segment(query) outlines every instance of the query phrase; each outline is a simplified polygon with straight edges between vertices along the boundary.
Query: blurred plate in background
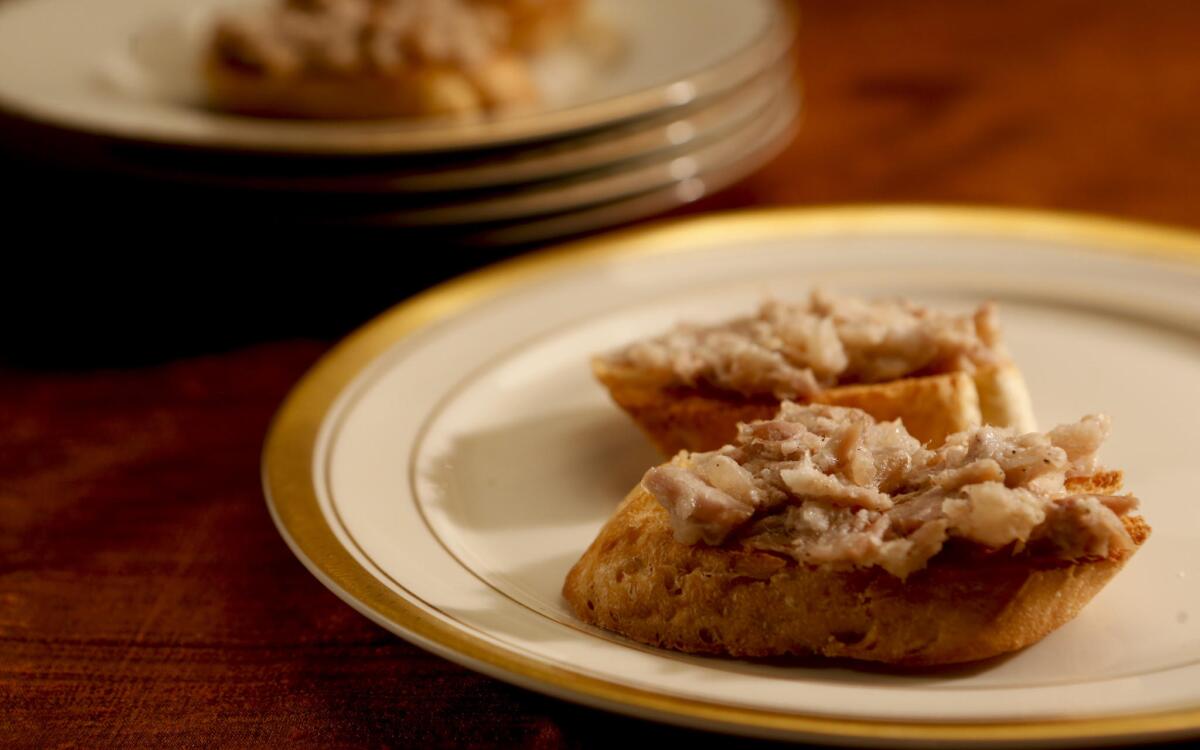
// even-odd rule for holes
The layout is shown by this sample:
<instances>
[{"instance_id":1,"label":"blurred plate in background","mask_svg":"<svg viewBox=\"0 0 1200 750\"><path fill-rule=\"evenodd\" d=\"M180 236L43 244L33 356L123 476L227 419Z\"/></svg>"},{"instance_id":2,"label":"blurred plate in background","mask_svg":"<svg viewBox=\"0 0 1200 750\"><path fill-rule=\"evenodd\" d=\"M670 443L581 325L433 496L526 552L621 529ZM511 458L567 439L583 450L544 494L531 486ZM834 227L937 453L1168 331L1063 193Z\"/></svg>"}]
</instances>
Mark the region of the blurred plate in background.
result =
<instances>
[{"instance_id":1,"label":"blurred plate in background","mask_svg":"<svg viewBox=\"0 0 1200 750\"><path fill-rule=\"evenodd\" d=\"M604 127L691 103L739 86L776 58L790 42L790 28L774 0L654 0L590 0L585 37L610 36L609 42L569 44L544 56L534 67L545 101L536 108L511 114L450 121L435 119L322 122L276 120L224 114L204 107L197 66L216 9L255 4L225 0L106 0L101 14L93 0L15 0L0 7L0 107L33 120L114 137L172 145L279 153L374 154L487 148L522 140L549 139L577 131Z\"/></svg>"},{"instance_id":2,"label":"blurred plate in background","mask_svg":"<svg viewBox=\"0 0 1200 750\"><path fill-rule=\"evenodd\" d=\"M541 238L575 233L611 223L607 221L583 220L584 215L615 218L618 214L610 210L584 214L593 207L610 208L616 203L644 207L639 211L631 211L627 220L655 213L692 201L733 182L766 163L791 137L799 102L790 92L774 101L751 120L726 137L677 155L656 158L574 180L548 182L524 191L506 192L497 196L455 204L443 204L416 210L356 217L364 223L411 227L467 225L507 220L525 226L489 229L474 236L498 242L505 237ZM531 223L532 219L556 215L542 222L540 232ZM660 200L632 202L653 195Z\"/></svg>"},{"instance_id":3,"label":"blurred plate in background","mask_svg":"<svg viewBox=\"0 0 1200 750\"><path fill-rule=\"evenodd\" d=\"M760 115L778 98L795 99L790 68L768 71L738 89L721 95L702 106L671 111L572 138L525 144L499 150L439 154L436 160L422 160L411 156L301 159L294 157L252 157L240 154L136 148L94 148L82 157L99 168L142 179L182 183L219 189L315 193L418 194L488 189L563 178L673 153L681 153L720 138L734 137L740 126Z\"/></svg>"},{"instance_id":4,"label":"blurred plate in background","mask_svg":"<svg viewBox=\"0 0 1200 750\"><path fill-rule=\"evenodd\" d=\"M63 170L50 184L48 201L71 204L57 192L88 181L147 216L217 223L289 227L361 225L436 234L440 243L478 245L531 242L632 220L693 200L750 173L779 151L793 132L800 104L791 51L795 21L777 0L585 0L585 15L571 39L533 60L544 101L523 111L452 120L420 118L362 121L303 121L236 116L207 108L198 67L216 12L270 0L106 0L102 14L87 0L13 0L0 6L0 115L0 145Z\"/></svg>"}]
</instances>

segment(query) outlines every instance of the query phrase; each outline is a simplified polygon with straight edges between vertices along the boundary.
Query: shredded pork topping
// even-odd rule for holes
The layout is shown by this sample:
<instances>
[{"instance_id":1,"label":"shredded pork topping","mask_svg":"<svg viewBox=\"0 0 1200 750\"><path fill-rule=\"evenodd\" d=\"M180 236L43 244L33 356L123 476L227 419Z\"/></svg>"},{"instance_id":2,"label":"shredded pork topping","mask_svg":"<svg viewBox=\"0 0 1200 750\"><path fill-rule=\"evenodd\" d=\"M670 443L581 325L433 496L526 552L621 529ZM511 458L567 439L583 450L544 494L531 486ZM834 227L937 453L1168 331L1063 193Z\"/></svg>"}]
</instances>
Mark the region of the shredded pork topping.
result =
<instances>
[{"instance_id":1,"label":"shredded pork topping","mask_svg":"<svg viewBox=\"0 0 1200 750\"><path fill-rule=\"evenodd\" d=\"M959 538L996 550L1013 544L1016 552L1032 542L1064 559L1106 555L1133 545L1119 517L1138 506L1134 497L1071 493L1066 486L1067 478L1090 475L1096 470L1096 453L1109 431L1109 417L1097 414L1043 433L1016 434L1007 428L983 426L952 435L937 450L924 447L898 422L878 422L861 410L821 405L801 406L785 401L774 419L740 425L736 443L708 453L680 454L671 462L648 471L642 484L668 510L677 541L689 544L735 543L744 547L788 554L802 563L881 567L901 578L924 567L950 538Z\"/></svg>"},{"instance_id":2,"label":"shredded pork topping","mask_svg":"<svg viewBox=\"0 0 1200 750\"><path fill-rule=\"evenodd\" d=\"M683 324L659 337L636 342L605 357L610 364L634 370L654 379L686 386L708 386L752 396L769 394L779 398L809 398L825 388L840 384L882 382L912 375L960 371L972 372L1007 361L993 304L983 304L972 315L957 315L926 308L905 300L864 300L833 295L817 289L804 303L765 302L755 315L709 326Z\"/></svg>"},{"instance_id":3,"label":"shredded pork topping","mask_svg":"<svg viewBox=\"0 0 1200 750\"><path fill-rule=\"evenodd\" d=\"M266 12L236 14L219 20L214 33L214 49L224 60L260 74L277 77L309 72L329 74L391 73L415 66L446 64L469 68L483 64L504 40L507 33L504 16L493 8L483 7L464 0L287 0Z\"/></svg>"}]
</instances>

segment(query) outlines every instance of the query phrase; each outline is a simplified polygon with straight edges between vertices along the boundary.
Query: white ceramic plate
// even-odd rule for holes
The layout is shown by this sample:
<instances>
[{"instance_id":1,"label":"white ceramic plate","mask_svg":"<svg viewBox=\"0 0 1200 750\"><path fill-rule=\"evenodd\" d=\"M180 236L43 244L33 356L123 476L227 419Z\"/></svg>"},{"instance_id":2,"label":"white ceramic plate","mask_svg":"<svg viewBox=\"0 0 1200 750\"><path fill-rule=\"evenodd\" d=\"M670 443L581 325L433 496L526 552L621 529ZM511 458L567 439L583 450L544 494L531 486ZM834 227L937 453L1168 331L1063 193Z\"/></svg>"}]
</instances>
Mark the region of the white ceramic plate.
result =
<instances>
[{"instance_id":1,"label":"white ceramic plate","mask_svg":"<svg viewBox=\"0 0 1200 750\"><path fill-rule=\"evenodd\" d=\"M243 6L256 0L106 0L101 14L91 0L11 0L0 6L0 106L24 117L75 130L165 144L266 152L351 154L424 152L430 150L475 148L560 135L582 129L599 127L679 106L737 87L774 61L790 42L792 26L775 0L654 0L590 0L588 27L610 37L612 44L571 44L541 59L534 69L546 101L536 109L462 121L410 120L348 122L299 122L227 115L205 109L196 66L214 9Z\"/></svg>"},{"instance_id":2,"label":"white ceramic plate","mask_svg":"<svg viewBox=\"0 0 1200 750\"><path fill-rule=\"evenodd\" d=\"M936 208L850 208L769 212L706 218L612 236L497 266L426 293L392 310L340 344L304 378L279 412L264 451L265 488L278 527L301 560L338 595L384 627L451 660L548 694L644 717L756 735L850 743L1093 745L1200 731L1200 513L1195 498L1195 447L1200 441L1200 236L1109 221L1009 211ZM816 283L858 293L902 294L954 309L996 298L1015 357L1024 369L1041 423L1050 425L1101 409L1114 417L1115 430L1103 453L1141 499L1155 534L1117 579L1072 622L1032 648L983 666L905 674L835 665L779 665L687 656L643 647L576 622L558 595L562 578L624 494L658 457L590 377L587 356L683 319L714 319L751 308L764 293L799 296Z\"/></svg>"},{"instance_id":3,"label":"white ceramic plate","mask_svg":"<svg viewBox=\"0 0 1200 750\"><path fill-rule=\"evenodd\" d=\"M232 190L262 190L293 193L346 193L409 196L440 193L453 199L456 191L500 188L575 176L594 170L627 166L636 162L678 156L727 135L763 113L769 104L780 99L793 99L794 80L789 65L781 65L732 92L706 100L703 104L568 139L488 151L447 155L433 161L383 157L303 160L293 158L254 160L241 156L215 160L210 154L171 150L169 157L160 149L115 151L100 144L86 157L95 167L144 179Z\"/></svg>"},{"instance_id":4,"label":"white ceramic plate","mask_svg":"<svg viewBox=\"0 0 1200 750\"><path fill-rule=\"evenodd\" d=\"M716 193L734 184L768 163L792 141L798 129L798 123L794 121L776 133L774 139L766 138L741 153L738 157L719 167L696 171L693 175L660 188L598 205L542 217L525 217L517 221L493 226L456 237L462 245L489 246L520 245L547 241L556 238L563 238L607 227L613 227L666 212Z\"/></svg>"},{"instance_id":5,"label":"white ceramic plate","mask_svg":"<svg viewBox=\"0 0 1200 750\"><path fill-rule=\"evenodd\" d=\"M458 199L421 207L405 207L404 196L388 196L385 200L399 202L400 207L394 210L357 214L350 219L357 223L390 225L402 227L447 227L490 222L521 220L549 214L583 209L600 204L671 188L709 173L733 169L744 175L759 165L758 155L792 131L799 107L796 96L784 89L772 100L767 102L746 121L721 137L703 140L677 152L671 151L592 171L563 180L553 180L476 197L451 196Z\"/></svg>"}]
</instances>

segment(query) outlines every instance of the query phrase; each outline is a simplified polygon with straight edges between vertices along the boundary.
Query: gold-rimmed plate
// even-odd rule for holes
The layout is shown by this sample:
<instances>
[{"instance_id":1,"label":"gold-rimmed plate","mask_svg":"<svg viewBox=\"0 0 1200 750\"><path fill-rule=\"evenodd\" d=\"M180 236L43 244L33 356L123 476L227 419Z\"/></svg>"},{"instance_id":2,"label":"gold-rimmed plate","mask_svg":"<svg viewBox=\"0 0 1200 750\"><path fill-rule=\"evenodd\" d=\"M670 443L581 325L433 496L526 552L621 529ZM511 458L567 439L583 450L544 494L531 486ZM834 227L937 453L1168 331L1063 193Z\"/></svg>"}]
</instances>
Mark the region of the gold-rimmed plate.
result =
<instances>
[{"instance_id":1,"label":"gold-rimmed plate","mask_svg":"<svg viewBox=\"0 0 1200 750\"><path fill-rule=\"evenodd\" d=\"M792 26L778 0L655 0L589 0L586 27L608 42L567 44L537 60L534 72L544 96L539 107L505 114L453 121L421 119L375 121L305 122L234 116L207 109L197 68L203 44L218 9L253 4L255 0L111 0L99 14L88 0L12 0L0 6L0 111L62 128L119 139L184 147L281 154L392 154L489 148L517 142L551 138L628 121L668 109L682 108L740 86L777 60L791 42ZM66 22L86 17L87 23Z\"/></svg>"},{"instance_id":2,"label":"gold-rimmed plate","mask_svg":"<svg viewBox=\"0 0 1200 750\"><path fill-rule=\"evenodd\" d=\"M474 669L556 696L643 717L752 735L856 744L1094 745L1200 732L1200 564L1191 461L1200 428L1200 236L1106 220L1004 210L898 207L775 211L697 219L619 234L504 264L437 288L392 310L347 339L315 366L281 407L265 447L264 479L269 505L283 536L313 573L351 605L400 636ZM640 646L574 621L558 594L562 578L622 496L658 457L590 379L587 356L682 318L713 319L751 307L764 293L793 297L819 283L853 292L903 294L934 304L965 309L984 297L998 300L1010 344L1029 382L1040 422L1049 425L1103 409L1116 424L1103 458L1123 470L1156 533L1120 576L1075 620L1043 641L1004 660L938 672L894 673L837 663L772 664L687 656Z\"/></svg>"}]
</instances>

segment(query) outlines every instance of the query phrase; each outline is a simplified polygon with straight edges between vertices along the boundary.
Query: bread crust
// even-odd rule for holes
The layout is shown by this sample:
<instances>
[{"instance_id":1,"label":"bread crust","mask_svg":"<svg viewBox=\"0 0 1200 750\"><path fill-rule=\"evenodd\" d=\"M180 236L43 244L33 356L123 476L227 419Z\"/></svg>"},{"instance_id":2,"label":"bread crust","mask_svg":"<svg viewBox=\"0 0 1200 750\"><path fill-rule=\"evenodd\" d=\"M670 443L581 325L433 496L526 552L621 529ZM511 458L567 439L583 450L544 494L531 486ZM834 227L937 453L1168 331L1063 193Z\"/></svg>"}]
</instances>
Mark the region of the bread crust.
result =
<instances>
[{"instance_id":1,"label":"bread crust","mask_svg":"<svg viewBox=\"0 0 1200 750\"><path fill-rule=\"evenodd\" d=\"M972 374L958 372L901 379L884 383L840 386L823 390L812 402L863 409L880 422L901 419L909 433L925 443L940 445L948 435L983 423L1016 427L1021 433L1036 429L1024 380L1015 366L1006 365ZM734 441L738 423L774 417L781 401L772 397L749 398L740 394L666 385L640 377L633 371L616 368L599 358L593 361L593 372L615 401L634 421L666 457L683 450L698 452L714 450Z\"/></svg>"},{"instance_id":2,"label":"bread crust","mask_svg":"<svg viewBox=\"0 0 1200 750\"><path fill-rule=\"evenodd\" d=\"M973 378L979 401L982 423L1013 428L1019 433L1036 431L1037 427L1030 396L1023 377L1019 369L1012 364L980 370L974 374Z\"/></svg>"},{"instance_id":3,"label":"bread crust","mask_svg":"<svg viewBox=\"0 0 1200 750\"><path fill-rule=\"evenodd\" d=\"M902 581L877 567L841 570L804 566L783 555L726 547L680 544L673 538L667 514L655 498L639 486L627 497L565 580L563 595L581 620L643 643L686 652L751 657L815 654L911 666L938 665L980 660L1029 646L1068 621L1118 572L1133 552L1115 553L1108 558L1077 562L1032 558L1004 550L968 559L943 551L927 567ZM1121 477L1116 473L1074 483L1075 489L1111 490ZM1137 546L1147 538L1150 529L1139 516L1122 518Z\"/></svg>"}]
</instances>

